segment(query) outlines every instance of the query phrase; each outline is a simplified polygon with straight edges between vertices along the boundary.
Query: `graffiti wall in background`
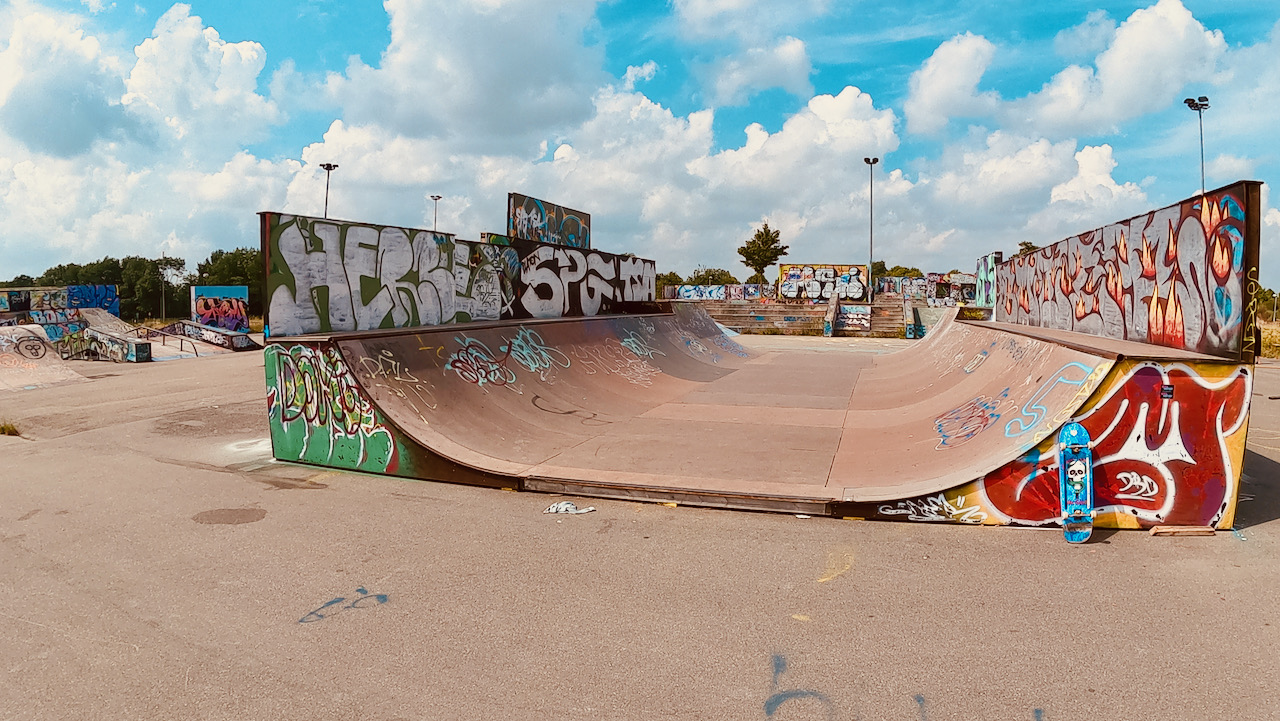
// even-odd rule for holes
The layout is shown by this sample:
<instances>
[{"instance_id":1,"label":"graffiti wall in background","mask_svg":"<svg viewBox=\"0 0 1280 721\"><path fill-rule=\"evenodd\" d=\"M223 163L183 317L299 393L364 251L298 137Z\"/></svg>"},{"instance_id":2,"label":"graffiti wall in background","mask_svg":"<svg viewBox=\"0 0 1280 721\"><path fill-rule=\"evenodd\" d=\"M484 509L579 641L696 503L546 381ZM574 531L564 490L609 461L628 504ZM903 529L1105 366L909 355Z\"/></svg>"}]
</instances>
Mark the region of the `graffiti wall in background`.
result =
<instances>
[{"instance_id":1,"label":"graffiti wall in background","mask_svg":"<svg viewBox=\"0 0 1280 721\"><path fill-rule=\"evenodd\" d=\"M623 303L650 302L654 300L656 272L652 261L631 257L516 240L512 243L520 258L519 275L512 278L517 298L509 309L504 308L504 318L550 318L621 313Z\"/></svg>"},{"instance_id":2,"label":"graffiti wall in background","mask_svg":"<svg viewBox=\"0 0 1280 721\"><path fill-rule=\"evenodd\" d=\"M1066 330L1196 351L1251 362L1255 352L1257 269L1259 234L1260 182L1244 181L1137 217L1075 236L1001 264L997 271L996 320Z\"/></svg>"},{"instance_id":3,"label":"graffiti wall in background","mask_svg":"<svg viewBox=\"0 0 1280 721\"><path fill-rule=\"evenodd\" d=\"M871 305L840 305L836 317L835 330L871 331Z\"/></svg>"},{"instance_id":4,"label":"graffiti wall in background","mask_svg":"<svg viewBox=\"0 0 1280 721\"><path fill-rule=\"evenodd\" d=\"M519 239L585 249L591 248L590 215L534 198L511 192L508 196L507 236L512 239Z\"/></svg>"},{"instance_id":5,"label":"graffiti wall in background","mask_svg":"<svg viewBox=\"0 0 1280 721\"><path fill-rule=\"evenodd\" d=\"M88 324L81 314L82 308L102 308L118 316L119 310L119 301L116 285L79 285L57 288L29 288L0 290L0 326L13 326L27 324L43 325L49 341L55 341L84 329Z\"/></svg>"},{"instance_id":6,"label":"graffiti wall in background","mask_svg":"<svg viewBox=\"0 0 1280 721\"><path fill-rule=\"evenodd\" d=\"M1248 365L1224 364L1126 361L1117 364L1074 419L1083 424L1094 440L1095 524L1102 527L1138 528L1162 524L1231 527L1244 453L1252 379ZM979 480L942 493L879 505L879 516L921 521L947 521L994 524L1053 525L1060 514L1058 473L1055 442L1052 435L1022 456Z\"/></svg>"},{"instance_id":7,"label":"graffiti wall in background","mask_svg":"<svg viewBox=\"0 0 1280 721\"><path fill-rule=\"evenodd\" d=\"M928 289L928 282L926 278L883 276L874 279L877 294L897 294L909 299L925 299Z\"/></svg>"},{"instance_id":8,"label":"graffiti wall in background","mask_svg":"<svg viewBox=\"0 0 1280 721\"><path fill-rule=\"evenodd\" d=\"M930 273L926 275L927 289L925 296L930 307L952 307L960 305L974 304L976 297L977 275L953 272L944 274Z\"/></svg>"},{"instance_id":9,"label":"graffiti wall in background","mask_svg":"<svg viewBox=\"0 0 1280 721\"><path fill-rule=\"evenodd\" d=\"M151 360L151 343L139 339L123 337L110 333L96 330L92 327L87 327L79 332L67 335L52 344L61 358L80 360L97 360L117 362L146 362Z\"/></svg>"},{"instance_id":10,"label":"graffiti wall in background","mask_svg":"<svg viewBox=\"0 0 1280 721\"><path fill-rule=\"evenodd\" d=\"M256 349L262 347L246 333L229 330L192 321L181 320L165 326L160 330L171 335L184 335L193 339L237 351Z\"/></svg>"},{"instance_id":11,"label":"graffiti wall in background","mask_svg":"<svg viewBox=\"0 0 1280 721\"><path fill-rule=\"evenodd\" d=\"M976 272L976 283L974 305L986 308L994 307L996 300L996 270L1003 259L1003 253L998 251L978 258Z\"/></svg>"},{"instance_id":12,"label":"graffiti wall in background","mask_svg":"<svg viewBox=\"0 0 1280 721\"><path fill-rule=\"evenodd\" d=\"M825 303L834 293L840 301L865 302L868 296L866 282L866 266L856 265L821 265L781 264L777 296L781 299L806 301L813 303Z\"/></svg>"},{"instance_id":13,"label":"graffiti wall in background","mask_svg":"<svg viewBox=\"0 0 1280 721\"><path fill-rule=\"evenodd\" d=\"M770 300L776 298L776 286L769 284L739 284L737 285L690 285L668 286L664 287L663 295L664 299L699 300Z\"/></svg>"},{"instance_id":14,"label":"graffiti wall in background","mask_svg":"<svg viewBox=\"0 0 1280 721\"><path fill-rule=\"evenodd\" d=\"M203 325L239 332L249 332L248 303L248 286L192 286L190 290L191 298L192 320Z\"/></svg>"},{"instance_id":15,"label":"graffiti wall in background","mask_svg":"<svg viewBox=\"0 0 1280 721\"><path fill-rule=\"evenodd\" d=\"M454 240L450 235L424 230L338 221L262 212L263 251L267 261L267 332L276 337L309 333L421 326L504 318L546 318L608 314L622 311L625 303L654 301L655 267L651 260L513 239L510 246Z\"/></svg>"}]
</instances>

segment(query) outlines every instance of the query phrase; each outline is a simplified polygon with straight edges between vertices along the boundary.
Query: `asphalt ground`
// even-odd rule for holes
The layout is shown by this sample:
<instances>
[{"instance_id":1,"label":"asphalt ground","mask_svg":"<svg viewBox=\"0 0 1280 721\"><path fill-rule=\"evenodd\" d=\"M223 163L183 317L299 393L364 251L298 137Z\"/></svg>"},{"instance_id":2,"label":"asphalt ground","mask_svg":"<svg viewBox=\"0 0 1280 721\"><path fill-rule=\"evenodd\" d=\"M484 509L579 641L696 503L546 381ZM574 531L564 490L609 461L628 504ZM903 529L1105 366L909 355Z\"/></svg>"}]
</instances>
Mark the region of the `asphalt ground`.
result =
<instances>
[{"instance_id":1,"label":"asphalt ground","mask_svg":"<svg viewBox=\"0 0 1280 721\"><path fill-rule=\"evenodd\" d=\"M1139 531L1098 532L1088 545L1071 546L1056 531L840 520L572 498L596 512L567 516L542 513L563 497L402 480L276 463L270 459L260 352L141 365L76 363L91 382L0 394L0 420L16 423L24 438L0 437L0 719L840 719L926 721L1116 719L1280 718L1280 563L1280 399L1280 365L1258 366L1238 531L1203 537L1158 538ZM883 352L892 342L745 336L739 340L773 351L796 345L842 352Z\"/></svg>"}]
</instances>

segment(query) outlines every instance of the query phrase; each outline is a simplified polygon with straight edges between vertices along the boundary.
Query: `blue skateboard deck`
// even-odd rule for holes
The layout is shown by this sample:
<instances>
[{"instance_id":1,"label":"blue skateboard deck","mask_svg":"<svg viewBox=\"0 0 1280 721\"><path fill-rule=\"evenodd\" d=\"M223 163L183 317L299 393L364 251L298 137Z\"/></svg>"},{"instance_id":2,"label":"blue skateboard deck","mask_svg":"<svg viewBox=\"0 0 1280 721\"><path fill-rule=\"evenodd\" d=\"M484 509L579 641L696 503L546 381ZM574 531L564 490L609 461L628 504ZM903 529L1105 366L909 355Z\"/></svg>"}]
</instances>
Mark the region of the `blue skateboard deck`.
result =
<instances>
[{"instance_id":1,"label":"blue skateboard deck","mask_svg":"<svg viewBox=\"0 0 1280 721\"><path fill-rule=\"evenodd\" d=\"M1061 517L1065 539L1071 543L1082 543L1090 539L1093 523L1093 489L1092 456L1088 431L1080 423L1070 422L1062 427L1058 440L1058 461L1060 481Z\"/></svg>"}]
</instances>

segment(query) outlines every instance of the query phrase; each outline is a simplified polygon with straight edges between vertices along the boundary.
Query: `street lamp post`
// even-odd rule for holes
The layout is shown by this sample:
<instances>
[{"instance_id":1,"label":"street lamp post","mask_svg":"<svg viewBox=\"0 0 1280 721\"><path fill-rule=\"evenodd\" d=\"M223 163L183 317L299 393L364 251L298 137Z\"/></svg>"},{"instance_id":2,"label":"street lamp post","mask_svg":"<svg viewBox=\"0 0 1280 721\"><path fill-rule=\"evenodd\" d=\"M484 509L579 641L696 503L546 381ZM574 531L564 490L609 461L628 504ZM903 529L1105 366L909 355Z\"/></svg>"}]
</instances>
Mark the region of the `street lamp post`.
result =
<instances>
[{"instance_id":1,"label":"street lamp post","mask_svg":"<svg viewBox=\"0 0 1280 721\"><path fill-rule=\"evenodd\" d=\"M434 201L433 218L433 233L436 232L438 219L438 202L444 196L438 195L431 195L430 198Z\"/></svg>"},{"instance_id":2,"label":"street lamp post","mask_svg":"<svg viewBox=\"0 0 1280 721\"><path fill-rule=\"evenodd\" d=\"M864 157L864 162L868 165L869 171L869 261L867 271L867 296L869 302L873 301L874 295L872 283L872 270L874 250L874 225L873 221L874 213L874 165L881 160L877 157Z\"/></svg>"},{"instance_id":3,"label":"street lamp post","mask_svg":"<svg viewBox=\"0 0 1280 721\"><path fill-rule=\"evenodd\" d=\"M1203 128L1203 111L1210 108L1209 99L1207 96L1200 96L1197 98L1186 98L1184 101L1188 108L1198 113L1199 123L1200 147L1200 161L1202 196L1205 195L1204 147Z\"/></svg>"},{"instance_id":4,"label":"street lamp post","mask_svg":"<svg viewBox=\"0 0 1280 721\"><path fill-rule=\"evenodd\" d=\"M326 183L325 192L324 213L324 217L328 218L328 208L330 177L331 172L339 167L336 163L323 163L319 166L326 171Z\"/></svg>"},{"instance_id":5,"label":"street lamp post","mask_svg":"<svg viewBox=\"0 0 1280 721\"><path fill-rule=\"evenodd\" d=\"M165 276L165 251L162 250L161 257L161 262L159 265L159 270L161 285L160 305L161 309L160 315L162 320L167 318L165 307L166 279Z\"/></svg>"}]
</instances>

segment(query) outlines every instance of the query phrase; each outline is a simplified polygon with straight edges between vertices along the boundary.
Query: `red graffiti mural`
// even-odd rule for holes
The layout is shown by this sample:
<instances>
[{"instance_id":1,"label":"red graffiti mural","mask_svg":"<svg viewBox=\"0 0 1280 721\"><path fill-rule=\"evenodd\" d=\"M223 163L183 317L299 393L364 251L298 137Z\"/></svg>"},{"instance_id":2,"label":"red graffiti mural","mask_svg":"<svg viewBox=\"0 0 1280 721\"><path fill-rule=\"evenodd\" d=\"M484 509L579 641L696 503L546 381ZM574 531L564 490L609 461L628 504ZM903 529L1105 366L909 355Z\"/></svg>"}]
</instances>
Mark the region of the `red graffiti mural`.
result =
<instances>
[{"instance_id":1,"label":"red graffiti mural","mask_svg":"<svg viewBox=\"0 0 1280 721\"><path fill-rule=\"evenodd\" d=\"M1214 525L1229 504L1238 474L1226 442L1247 424L1251 376L1247 367L1238 366L1222 380L1207 380L1186 364L1136 363L1098 405L1078 418L1095 441L1094 454L1095 503L1100 512L1119 512L1135 516L1142 524ZM1047 443L987 476L982 483L989 504L1015 522L1037 524L1051 521L1060 514L1057 466L1051 443Z\"/></svg>"}]
</instances>

